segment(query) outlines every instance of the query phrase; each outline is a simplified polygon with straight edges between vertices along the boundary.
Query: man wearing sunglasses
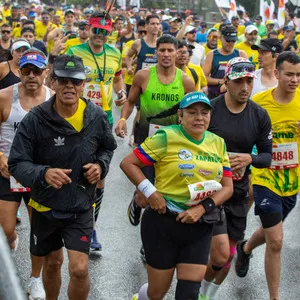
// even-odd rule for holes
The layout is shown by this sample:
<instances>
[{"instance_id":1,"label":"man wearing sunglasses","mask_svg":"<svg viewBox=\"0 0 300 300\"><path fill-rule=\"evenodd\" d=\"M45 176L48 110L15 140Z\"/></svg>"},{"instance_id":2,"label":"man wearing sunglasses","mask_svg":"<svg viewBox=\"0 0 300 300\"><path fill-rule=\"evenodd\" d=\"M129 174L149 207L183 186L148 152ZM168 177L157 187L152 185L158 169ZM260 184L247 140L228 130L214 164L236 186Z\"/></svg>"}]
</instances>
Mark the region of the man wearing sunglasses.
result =
<instances>
[{"instance_id":1,"label":"man wearing sunglasses","mask_svg":"<svg viewBox=\"0 0 300 300\"><path fill-rule=\"evenodd\" d=\"M227 92L211 101L211 103L214 109L212 115L210 125L208 130L216 134L224 139L226 144L232 170L234 189L233 196L223 204L225 215L223 223L214 226L213 235L210 252L210 261L200 291L204 300L206 295L211 299L215 299L215 295L220 286L227 276L231 266L231 262L236 251L237 242L244 238L244 234L246 227L249 197L249 169L251 164L255 167L260 169L269 167L272 159L272 136L271 121L266 110L250 100L250 97L253 86L253 81L256 76L254 64L247 59L241 57L237 57L230 60L226 67L224 80L227 88ZM256 155L251 154L254 145L256 145L259 153Z\"/></svg>"},{"instance_id":2,"label":"man wearing sunglasses","mask_svg":"<svg viewBox=\"0 0 300 300\"><path fill-rule=\"evenodd\" d=\"M11 34L12 30L11 25L7 24L3 24L2 26L1 24L1 30L0 49L0 62L3 62L12 59L11 52L10 50L12 45L12 38Z\"/></svg>"},{"instance_id":3,"label":"man wearing sunglasses","mask_svg":"<svg viewBox=\"0 0 300 300\"><path fill-rule=\"evenodd\" d=\"M119 106L123 105L127 99L127 95L125 90L125 86L122 75L122 57L120 51L111 46L106 43L109 35L112 31L112 21L110 15L104 12L94 12L89 20L89 39L86 43L72 47L66 53L82 57L87 78L84 84L83 95L84 99L89 99L95 104L102 107L107 114L110 127L112 130L113 122L112 110L113 102L113 90L118 95L118 99L115 100L115 104ZM95 217L95 221L97 220L104 193L104 180L101 180L97 185L97 195ZM101 250L102 246L97 239L96 231L94 231L91 246L92 250Z\"/></svg>"},{"instance_id":4,"label":"man wearing sunglasses","mask_svg":"<svg viewBox=\"0 0 300 300\"><path fill-rule=\"evenodd\" d=\"M203 46L205 50L205 55L206 55L212 50L217 49L218 46L219 36L218 30L215 28L210 28L207 32L207 37L206 44L203 45Z\"/></svg>"},{"instance_id":5,"label":"man wearing sunglasses","mask_svg":"<svg viewBox=\"0 0 300 300\"><path fill-rule=\"evenodd\" d=\"M210 100L226 92L226 88L224 76L227 63L232 58L241 56L242 57L247 58L247 54L242 50L234 49L234 45L238 38L236 28L231 25L226 25L222 24L220 29L221 33L221 37L220 38L222 46L208 53L203 66L203 70L206 76L208 83L208 96Z\"/></svg>"},{"instance_id":6,"label":"man wearing sunglasses","mask_svg":"<svg viewBox=\"0 0 300 300\"><path fill-rule=\"evenodd\" d=\"M37 50L27 50L21 57L19 63L19 74L21 82L10 86L0 91L0 136L0 168L1 172L0 181L0 222L7 237L10 248L16 250L18 243L18 237L15 230L16 220L16 214L23 197L26 204L28 205L30 199L28 191L24 192L16 192L12 183L8 169L7 162L13 140L20 123L30 109L37 105L42 103L51 97L55 93L42 84L47 75L47 66L45 54ZM32 271L30 280L27 291L32 299L45 299L45 294L40 276L43 260L37 256L32 256ZM28 206L28 212L31 216L31 210Z\"/></svg>"},{"instance_id":7,"label":"man wearing sunglasses","mask_svg":"<svg viewBox=\"0 0 300 300\"><path fill-rule=\"evenodd\" d=\"M106 114L91 102L81 98L86 76L82 59L75 56L61 55L56 58L53 66L52 81L55 93L48 101L32 109L19 125L19 129L14 139L9 158L9 170L15 178L24 185L31 188L31 201L34 208L32 214L30 251L34 255L44 257L43 278L46 294L46 299L58 299L61 282L61 266L63 259L63 245L68 251L70 281L68 291L68 299L87 299L89 290L88 257L93 229L93 204L95 200L95 193L96 183L106 176L116 143L109 127Z\"/></svg>"},{"instance_id":8,"label":"man wearing sunglasses","mask_svg":"<svg viewBox=\"0 0 300 300\"><path fill-rule=\"evenodd\" d=\"M65 44L66 47L65 48L63 52L64 53L66 53L68 49L74 46L82 44L86 42L88 42L87 41L89 37L89 30L88 21L84 20L83 20L79 22L78 29L78 37L72 39L68 39Z\"/></svg>"}]
</instances>

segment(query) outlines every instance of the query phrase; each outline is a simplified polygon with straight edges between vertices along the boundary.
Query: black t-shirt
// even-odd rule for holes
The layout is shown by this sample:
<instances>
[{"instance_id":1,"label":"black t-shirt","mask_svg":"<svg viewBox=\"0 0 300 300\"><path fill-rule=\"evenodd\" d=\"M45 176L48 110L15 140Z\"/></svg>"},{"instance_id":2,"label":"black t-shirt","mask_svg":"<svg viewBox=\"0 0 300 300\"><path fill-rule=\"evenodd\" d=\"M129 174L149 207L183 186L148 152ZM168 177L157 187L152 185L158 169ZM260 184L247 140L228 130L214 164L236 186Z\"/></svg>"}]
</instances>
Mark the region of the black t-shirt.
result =
<instances>
[{"instance_id":1,"label":"black t-shirt","mask_svg":"<svg viewBox=\"0 0 300 300\"><path fill-rule=\"evenodd\" d=\"M246 153L251 154L254 145L256 145L258 150L258 156L252 156L253 161L252 164L256 167L266 167L271 158L272 148L271 121L267 111L255 103L251 100L248 100L246 107L242 112L236 114L231 112L227 107L225 101L225 96L221 95L210 102L214 108L208 130L216 134L224 139L227 147L227 152ZM235 191L233 197L236 198L243 198L243 194L247 195L248 189L248 185L249 165L242 180L238 181L234 181L234 185ZM240 195L235 195L237 193Z\"/></svg>"}]
</instances>

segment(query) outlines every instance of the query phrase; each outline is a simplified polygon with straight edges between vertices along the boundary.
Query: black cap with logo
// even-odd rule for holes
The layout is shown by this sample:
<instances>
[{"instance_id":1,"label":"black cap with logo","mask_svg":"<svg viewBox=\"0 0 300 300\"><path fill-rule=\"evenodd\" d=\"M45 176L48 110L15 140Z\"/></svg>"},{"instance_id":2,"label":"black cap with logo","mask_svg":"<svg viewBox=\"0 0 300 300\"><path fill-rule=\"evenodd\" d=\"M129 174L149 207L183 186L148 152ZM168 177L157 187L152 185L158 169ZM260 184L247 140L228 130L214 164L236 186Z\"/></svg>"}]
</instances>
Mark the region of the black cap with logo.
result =
<instances>
[{"instance_id":1,"label":"black cap with logo","mask_svg":"<svg viewBox=\"0 0 300 300\"><path fill-rule=\"evenodd\" d=\"M260 49L266 51L271 51L275 53L281 53L283 50L282 42L275 38L268 38L266 39L261 40L259 45L252 45L251 48L253 50L258 50Z\"/></svg>"},{"instance_id":2,"label":"black cap with logo","mask_svg":"<svg viewBox=\"0 0 300 300\"><path fill-rule=\"evenodd\" d=\"M83 63L82 58L78 57L79 56L65 55L60 55L56 57L56 58L53 65L53 72L56 77L61 77L78 79L82 80L86 79L85 72L84 64Z\"/></svg>"},{"instance_id":3,"label":"black cap with logo","mask_svg":"<svg viewBox=\"0 0 300 300\"><path fill-rule=\"evenodd\" d=\"M223 26L221 30L221 34L225 39L228 42L233 41L237 41L238 39L237 32L236 28L232 25L225 25L227 26Z\"/></svg>"}]
</instances>

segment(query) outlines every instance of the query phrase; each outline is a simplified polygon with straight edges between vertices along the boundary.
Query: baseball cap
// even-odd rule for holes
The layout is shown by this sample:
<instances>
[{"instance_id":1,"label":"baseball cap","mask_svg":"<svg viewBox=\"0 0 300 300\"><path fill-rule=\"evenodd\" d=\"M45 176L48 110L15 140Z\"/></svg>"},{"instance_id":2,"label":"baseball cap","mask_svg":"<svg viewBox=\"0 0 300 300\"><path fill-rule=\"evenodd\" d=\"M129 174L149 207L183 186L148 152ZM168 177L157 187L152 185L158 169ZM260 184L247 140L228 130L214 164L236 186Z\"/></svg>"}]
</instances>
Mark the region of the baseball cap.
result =
<instances>
[{"instance_id":1,"label":"baseball cap","mask_svg":"<svg viewBox=\"0 0 300 300\"><path fill-rule=\"evenodd\" d=\"M217 32L219 31L215 28L213 27L209 29L208 28L207 35L208 35L212 32Z\"/></svg>"},{"instance_id":2,"label":"baseball cap","mask_svg":"<svg viewBox=\"0 0 300 300\"><path fill-rule=\"evenodd\" d=\"M267 51L271 51L275 53L280 53L283 51L283 47L282 44L278 39L274 38L267 38L262 40L261 40L259 45L252 45L251 48L253 50L259 50L259 49Z\"/></svg>"},{"instance_id":3,"label":"baseball cap","mask_svg":"<svg viewBox=\"0 0 300 300\"><path fill-rule=\"evenodd\" d=\"M258 15L255 17L255 20L262 20L262 16Z\"/></svg>"},{"instance_id":4,"label":"baseball cap","mask_svg":"<svg viewBox=\"0 0 300 300\"><path fill-rule=\"evenodd\" d=\"M25 16L21 16L20 18L20 22L21 21L29 19Z\"/></svg>"},{"instance_id":5,"label":"baseball cap","mask_svg":"<svg viewBox=\"0 0 300 300\"><path fill-rule=\"evenodd\" d=\"M54 75L58 77L62 77L78 79L83 80L86 78L84 65L83 64L82 58L78 57L79 56L67 55L60 55L56 57L56 58L53 65L53 71Z\"/></svg>"},{"instance_id":6,"label":"baseball cap","mask_svg":"<svg viewBox=\"0 0 300 300\"><path fill-rule=\"evenodd\" d=\"M283 31L290 31L294 30L294 27L289 25L287 25L283 27Z\"/></svg>"},{"instance_id":7,"label":"baseball cap","mask_svg":"<svg viewBox=\"0 0 300 300\"><path fill-rule=\"evenodd\" d=\"M198 103L203 103L210 107L211 108L213 108L211 104L209 99L207 97L203 92L190 92L184 96L180 102L179 108L181 109L186 108L193 104Z\"/></svg>"},{"instance_id":8,"label":"baseball cap","mask_svg":"<svg viewBox=\"0 0 300 300\"><path fill-rule=\"evenodd\" d=\"M29 51L25 53L24 53L20 59L19 62L19 67L20 69L24 66L28 64L31 64L41 69L46 67L47 66L47 62L46 57L39 53L35 51L31 52Z\"/></svg>"},{"instance_id":9,"label":"baseball cap","mask_svg":"<svg viewBox=\"0 0 300 300\"><path fill-rule=\"evenodd\" d=\"M227 26L223 26L221 30L221 35L224 36L224 37L227 42L232 41L237 41L238 39L237 32L236 28L232 25L225 25Z\"/></svg>"},{"instance_id":10,"label":"baseball cap","mask_svg":"<svg viewBox=\"0 0 300 300\"><path fill-rule=\"evenodd\" d=\"M231 20L235 20L240 18L237 16L232 16Z\"/></svg>"},{"instance_id":11,"label":"baseball cap","mask_svg":"<svg viewBox=\"0 0 300 300\"><path fill-rule=\"evenodd\" d=\"M257 31L258 33L258 30L256 26L252 25L248 25L245 29L245 33L250 34L254 31Z\"/></svg>"},{"instance_id":12,"label":"baseball cap","mask_svg":"<svg viewBox=\"0 0 300 300\"><path fill-rule=\"evenodd\" d=\"M37 14L33 11L29 11L28 16L31 17L35 17L36 15Z\"/></svg>"},{"instance_id":13,"label":"baseball cap","mask_svg":"<svg viewBox=\"0 0 300 300\"><path fill-rule=\"evenodd\" d=\"M191 14L192 13L191 10L186 10L185 12L186 16L187 14Z\"/></svg>"},{"instance_id":14,"label":"baseball cap","mask_svg":"<svg viewBox=\"0 0 300 300\"><path fill-rule=\"evenodd\" d=\"M30 45L26 40L22 39L23 40L18 40L13 43L11 49L11 53L16 50L22 47L27 47L25 48L30 49L31 47Z\"/></svg>"},{"instance_id":15,"label":"baseball cap","mask_svg":"<svg viewBox=\"0 0 300 300\"><path fill-rule=\"evenodd\" d=\"M65 16L70 13L72 13L75 17L75 13L73 9L67 9L64 14L64 16Z\"/></svg>"},{"instance_id":16,"label":"baseball cap","mask_svg":"<svg viewBox=\"0 0 300 300\"><path fill-rule=\"evenodd\" d=\"M165 21L171 19L171 16L165 15L162 16L162 21Z\"/></svg>"},{"instance_id":17,"label":"baseball cap","mask_svg":"<svg viewBox=\"0 0 300 300\"><path fill-rule=\"evenodd\" d=\"M275 21L274 20L270 20L270 19L266 21L265 25L275 25Z\"/></svg>"},{"instance_id":18,"label":"baseball cap","mask_svg":"<svg viewBox=\"0 0 300 300\"><path fill-rule=\"evenodd\" d=\"M173 17L169 20L170 22L179 21L179 23L182 19L178 17Z\"/></svg>"},{"instance_id":19,"label":"baseball cap","mask_svg":"<svg viewBox=\"0 0 300 300\"><path fill-rule=\"evenodd\" d=\"M256 78L255 71L255 65L249 60L245 58L241 57L236 57L232 59L227 63L227 64L225 72L225 77L229 78L231 80L235 80L239 78L248 77Z\"/></svg>"},{"instance_id":20,"label":"baseball cap","mask_svg":"<svg viewBox=\"0 0 300 300\"><path fill-rule=\"evenodd\" d=\"M102 17L91 17L89 20L89 25L90 25L95 28L100 28L108 31L109 32L113 31L112 30L112 21L109 19Z\"/></svg>"},{"instance_id":21,"label":"baseball cap","mask_svg":"<svg viewBox=\"0 0 300 300\"><path fill-rule=\"evenodd\" d=\"M190 32L195 30L195 27L189 25L187 26L186 27L184 33L185 34L189 33Z\"/></svg>"},{"instance_id":22,"label":"baseball cap","mask_svg":"<svg viewBox=\"0 0 300 300\"><path fill-rule=\"evenodd\" d=\"M88 25L88 21L86 20L82 20L78 23L78 27L85 26L87 26Z\"/></svg>"}]
</instances>

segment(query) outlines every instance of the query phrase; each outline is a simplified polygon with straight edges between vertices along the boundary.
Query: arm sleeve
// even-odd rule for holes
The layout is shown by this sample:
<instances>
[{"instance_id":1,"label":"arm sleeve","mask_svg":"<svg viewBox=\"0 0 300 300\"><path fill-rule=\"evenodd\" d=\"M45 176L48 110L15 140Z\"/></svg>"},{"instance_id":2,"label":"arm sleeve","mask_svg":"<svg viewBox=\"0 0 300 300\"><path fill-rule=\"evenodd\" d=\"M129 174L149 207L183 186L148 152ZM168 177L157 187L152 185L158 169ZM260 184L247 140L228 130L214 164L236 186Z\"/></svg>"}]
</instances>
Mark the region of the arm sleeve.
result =
<instances>
[{"instance_id":1,"label":"arm sleeve","mask_svg":"<svg viewBox=\"0 0 300 300\"><path fill-rule=\"evenodd\" d=\"M38 137L34 136L31 131L36 124L31 116L29 116L33 114L28 113L20 123L19 127L14 138L9 157L8 161L8 165L9 171L23 186L28 187L43 188L47 185L45 181L44 177L46 170L51 166L45 165L33 164L35 144Z\"/></svg>"},{"instance_id":2,"label":"arm sleeve","mask_svg":"<svg viewBox=\"0 0 300 300\"><path fill-rule=\"evenodd\" d=\"M272 127L270 118L267 112L265 110L260 120L261 126L261 130L258 138L256 142L257 149L258 151L258 155L251 154L252 160L252 165L256 168L266 168L270 166L271 165L272 157Z\"/></svg>"},{"instance_id":3,"label":"arm sleeve","mask_svg":"<svg viewBox=\"0 0 300 300\"><path fill-rule=\"evenodd\" d=\"M100 179L104 179L108 173L111 160L113 156L114 151L117 147L117 145L110 128L108 122L108 120L106 114L103 117L101 124L102 128L101 127L102 136L99 147L97 152L96 163L99 163L101 167L102 171Z\"/></svg>"},{"instance_id":4,"label":"arm sleeve","mask_svg":"<svg viewBox=\"0 0 300 300\"><path fill-rule=\"evenodd\" d=\"M159 161L163 158L166 153L167 147L167 137L165 131L162 130L158 130L155 135L151 136L153 137L148 137L141 145L134 149L134 153L143 164L147 166L153 165L155 163Z\"/></svg>"}]
</instances>

